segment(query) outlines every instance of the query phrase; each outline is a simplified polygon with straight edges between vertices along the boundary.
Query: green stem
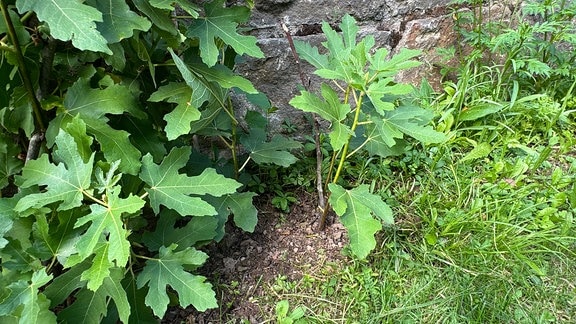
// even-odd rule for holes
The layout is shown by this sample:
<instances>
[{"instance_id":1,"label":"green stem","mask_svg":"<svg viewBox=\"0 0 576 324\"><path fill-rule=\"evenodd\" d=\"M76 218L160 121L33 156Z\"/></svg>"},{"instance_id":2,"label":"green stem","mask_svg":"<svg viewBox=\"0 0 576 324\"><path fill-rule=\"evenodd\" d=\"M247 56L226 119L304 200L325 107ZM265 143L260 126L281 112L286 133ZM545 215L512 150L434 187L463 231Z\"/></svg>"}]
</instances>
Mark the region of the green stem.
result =
<instances>
[{"instance_id":1,"label":"green stem","mask_svg":"<svg viewBox=\"0 0 576 324\"><path fill-rule=\"evenodd\" d=\"M338 180L344 165L345 161L348 157L347 154L352 136L353 135L349 135L346 143L343 148L340 152L341 155L336 173L333 178L331 182L335 184ZM354 92L353 93L356 100L356 107L355 111L354 118L351 128L351 132L354 133L359 123L359 118L364 94L362 91L357 99ZM319 229L323 230L325 226L328 210L330 209L330 205L329 201L331 193L329 191L328 195L325 208L322 210L322 214L319 223ZM349 98L346 96L346 100Z\"/></svg>"},{"instance_id":2,"label":"green stem","mask_svg":"<svg viewBox=\"0 0 576 324\"><path fill-rule=\"evenodd\" d=\"M336 183L340 175L343 168L344 163L347 158L347 154L352 135L349 135L348 140L344 146L336 173L331 183ZM359 118L364 94L360 92L360 95L357 101L356 109L353 123L351 127L351 132L354 133L358 125Z\"/></svg>"},{"instance_id":3,"label":"green stem","mask_svg":"<svg viewBox=\"0 0 576 324\"><path fill-rule=\"evenodd\" d=\"M32 11L29 11L19 20L23 23L27 21L28 19L34 15L34 12ZM0 39L0 43L6 43L8 39L9 36L7 35Z\"/></svg>"},{"instance_id":4,"label":"green stem","mask_svg":"<svg viewBox=\"0 0 576 324\"><path fill-rule=\"evenodd\" d=\"M43 133L46 129L44 125L41 106L35 94L34 88L29 76L26 66L24 57L22 53L19 41L17 37L15 29L7 8L5 0L0 0L0 8L7 27L7 32L12 42L14 49L20 75L32 105L36 123L39 131Z\"/></svg>"}]
</instances>

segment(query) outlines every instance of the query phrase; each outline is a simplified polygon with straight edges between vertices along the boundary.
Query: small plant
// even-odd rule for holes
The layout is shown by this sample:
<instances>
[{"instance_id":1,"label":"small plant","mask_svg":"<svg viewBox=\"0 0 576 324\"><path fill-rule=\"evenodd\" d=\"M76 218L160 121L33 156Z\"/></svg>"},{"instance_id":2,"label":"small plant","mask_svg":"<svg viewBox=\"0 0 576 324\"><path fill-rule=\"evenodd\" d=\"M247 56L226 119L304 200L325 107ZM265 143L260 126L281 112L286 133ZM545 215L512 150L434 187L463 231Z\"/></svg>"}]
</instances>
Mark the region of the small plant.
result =
<instances>
[{"instance_id":1,"label":"small plant","mask_svg":"<svg viewBox=\"0 0 576 324\"><path fill-rule=\"evenodd\" d=\"M290 312L290 306L288 300L280 300L276 305L275 311L276 313L276 323L281 324L286 324L307 323L303 318L305 314L305 311L303 307L297 307Z\"/></svg>"},{"instance_id":2,"label":"small plant","mask_svg":"<svg viewBox=\"0 0 576 324\"><path fill-rule=\"evenodd\" d=\"M257 211L251 202L256 193L242 191L241 170L250 161L288 166L297 159L288 151L301 146L298 142L279 136L268 138L266 119L256 112L246 113L244 125L231 100L231 90L258 97L257 91L249 81L233 73L235 58L240 55L263 56L254 37L239 34L238 25L248 20L252 4L230 6L223 0L203 1L201 6L186 0L166 1L125 0L97 1L56 0L52 1L0 0L0 166L2 170L0 181L0 322L45 323L68 322L151 322L163 317L169 305L192 306L199 311L217 307L217 300L211 284L195 272L209 256L197 248L209 242L222 240L230 214L236 226L251 232L257 223ZM213 150L212 160L198 151L211 145ZM218 155L223 147L229 153L231 162ZM238 153L241 144L247 154Z\"/></svg>"},{"instance_id":3,"label":"small plant","mask_svg":"<svg viewBox=\"0 0 576 324\"><path fill-rule=\"evenodd\" d=\"M340 25L341 35L332 29L328 23L323 23L322 29L328 40L323 44L328 54L320 54L319 49L304 42L294 42L298 55L318 69L314 73L330 82L322 83L318 94L305 90L290 101L291 105L303 111L313 113L330 123L329 134L318 138L327 138L333 151L324 180L328 194L328 206L321 206L320 229L324 226L327 214L332 207L349 232L351 248L356 257L364 258L375 246L374 234L382 228L382 223L393 224L392 210L380 197L370 192L368 185L361 184L355 187L342 181L342 175L345 170L346 161L355 154L365 150L368 154L386 157L397 153L405 144L404 136L410 136L424 143L436 143L444 140L444 136L427 125L432 118L432 113L419 107L403 103L401 96L409 93L414 89L409 85L395 83L394 77L398 71L420 65L414 58L420 55L420 51L404 49L389 59L389 51L383 48L372 51L376 41L370 35L357 42L358 26L351 16L345 15Z\"/></svg>"},{"instance_id":4,"label":"small plant","mask_svg":"<svg viewBox=\"0 0 576 324\"><path fill-rule=\"evenodd\" d=\"M274 206L275 207L286 213L290 211L290 210L289 206L293 203L297 202L297 199L292 192L286 192L282 190L275 190L275 195L272 199L271 202Z\"/></svg>"}]
</instances>

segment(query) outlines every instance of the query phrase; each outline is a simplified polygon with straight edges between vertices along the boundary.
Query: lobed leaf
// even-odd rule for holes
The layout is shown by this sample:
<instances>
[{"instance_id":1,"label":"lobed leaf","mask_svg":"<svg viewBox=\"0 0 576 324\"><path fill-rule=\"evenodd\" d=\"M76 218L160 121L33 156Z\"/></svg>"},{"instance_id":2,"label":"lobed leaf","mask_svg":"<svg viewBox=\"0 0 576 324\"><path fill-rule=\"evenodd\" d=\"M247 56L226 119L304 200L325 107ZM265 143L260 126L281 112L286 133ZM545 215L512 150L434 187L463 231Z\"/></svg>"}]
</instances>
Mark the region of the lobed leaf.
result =
<instances>
[{"instance_id":1,"label":"lobed leaf","mask_svg":"<svg viewBox=\"0 0 576 324\"><path fill-rule=\"evenodd\" d=\"M123 214L132 214L137 212L143 207L145 202L141 198L130 195L126 198L119 198L121 187L117 186L106 193L106 206L95 204L90 205L91 213L78 219L75 225L75 229L90 222L91 223L87 230L80 238L76 245L81 261L96 252L97 243L103 242L107 245L113 246L105 251L101 251L98 253L105 253L109 266L114 260L116 266L125 266L128 261L130 253L130 244L127 238L129 233L125 227L122 218ZM99 286L94 283L88 286L93 290ZM100 282L98 277L92 276L94 282ZM99 268L99 271L107 272L107 269ZM87 278L88 273L82 278Z\"/></svg>"},{"instance_id":2,"label":"lobed leaf","mask_svg":"<svg viewBox=\"0 0 576 324\"><path fill-rule=\"evenodd\" d=\"M250 10L246 7L241 6L225 7L225 0L213 0L204 5L205 16L194 20L186 32L186 37L196 38L199 40L200 54L203 62L210 67L215 65L219 56L219 50L216 44L218 38L231 47L240 55L245 54L259 58L263 58L264 54L256 44L256 38L253 36L246 36L238 34L236 30L238 23L248 21Z\"/></svg>"},{"instance_id":3,"label":"lobed leaf","mask_svg":"<svg viewBox=\"0 0 576 324\"><path fill-rule=\"evenodd\" d=\"M253 232L258 220L258 212L253 203L253 198L257 194L250 192L243 192L241 193L236 193L230 194L220 197L208 197L206 198L216 209L221 218L228 219L229 214L233 214L235 225L248 232Z\"/></svg>"},{"instance_id":4,"label":"lobed leaf","mask_svg":"<svg viewBox=\"0 0 576 324\"><path fill-rule=\"evenodd\" d=\"M306 61L311 64L318 69L329 69L329 65L328 56L323 54L320 54L317 47L313 47L307 42L302 41L298 40L294 40L293 42L296 50L300 58L304 59Z\"/></svg>"},{"instance_id":5,"label":"lobed leaf","mask_svg":"<svg viewBox=\"0 0 576 324\"><path fill-rule=\"evenodd\" d=\"M121 281L124 277L124 270L121 268L114 268L110 270L110 275L104 278L101 286L95 291L84 288L74 295L75 299L71 306L67 307L57 314L60 322L101 323L108 312L108 307L110 300L114 301L120 320L124 323L128 323L130 317L131 311L126 292L122 286Z\"/></svg>"},{"instance_id":6,"label":"lobed leaf","mask_svg":"<svg viewBox=\"0 0 576 324\"><path fill-rule=\"evenodd\" d=\"M50 163L47 153L34 160L30 160L23 169L21 187L25 189L34 185L46 186L45 192L30 194L21 198L14 209L17 211L22 212L30 208L39 208L55 202L61 202L57 209L60 211L71 209L82 205L85 190L90 189L92 169L94 154L92 154L86 164L79 155L78 149L73 137L64 131L61 131L56 137L57 150L53 154L56 160L63 161L57 165Z\"/></svg>"},{"instance_id":7,"label":"lobed leaf","mask_svg":"<svg viewBox=\"0 0 576 324\"><path fill-rule=\"evenodd\" d=\"M97 28L109 44L120 42L121 40L132 37L134 33L134 30L147 31L152 26L149 20L131 11L125 0L108 0L104 1L94 0L87 0L86 4L96 8L102 13L102 21L96 23Z\"/></svg>"},{"instance_id":8,"label":"lobed leaf","mask_svg":"<svg viewBox=\"0 0 576 324\"><path fill-rule=\"evenodd\" d=\"M383 221L387 223L393 223L391 208L383 202L380 197L370 193L368 185L361 185L353 189L347 190L336 184L329 184L329 189L331 194L329 200L334 210L340 217L342 223L348 230L352 252L361 259L365 258L376 246L375 233L382 229L381 222L373 218L371 213L375 214Z\"/></svg>"},{"instance_id":9,"label":"lobed leaf","mask_svg":"<svg viewBox=\"0 0 576 324\"><path fill-rule=\"evenodd\" d=\"M181 8L185 10L192 18L198 18L198 12L200 9L198 6L192 3L187 0L149 0L149 4L156 8L168 10L172 12L176 9L176 4Z\"/></svg>"},{"instance_id":10,"label":"lobed leaf","mask_svg":"<svg viewBox=\"0 0 576 324\"><path fill-rule=\"evenodd\" d=\"M182 215L198 216L215 215L217 211L210 204L198 197L192 197L189 195L202 195L209 194L213 196L220 196L235 192L241 185L237 182L216 173L215 169L206 169L198 176L189 177L177 171L185 166L191 153L190 147L182 147L180 148L173 148L160 165L154 164L150 153L143 157L140 178L151 187L145 189L150 197L150 203L155 213L159 213L159 206L163 205L176 211Z\"/></svg>"},{"instance_id":11,"label":"lobed leaf","mask_svg":"<svg viewBox=\"0 0 576 324\"><path fill-rule=\"evenodd\" d=\"M81 50L87 50L112 54L110 50L107 46L107 41L97 29L96 23L103 21L102 13L93 7L84 4L78 0L46 0L42 1L32 0L16 0L16 6L21 13L28 11L34 11L40 21L44 21L48 23L51 35L55 38L64 41L71 41L74 46Z\"/></svg>"},{"instance_id":12,"label":"lobed leaf","mask_svg":"<svg viewBox=\"0 0 576 324\"><path fill-rule=\"evenodd\" d=\"M169 300L169 298L166 290L168 286L178 293L179 301L181 307L186 307L192 305L199 311L204 311L210 308L214 308L218 306L211 284L205 282L206 277L191 274L183 269L185 265L201 266L208 257L205 253L198 251L193 248L187 248L181 251L174 252L177 246L173 243L170 247L160 247L158 258L148 260L144 268L138 277L137 282L138 288L142 288L145 284L150 287L145 300L146 304L152 308L156 316L161 317L165 314Z\"/></svg>"},{"instance_id":13,"label":"lobed leaf","mask_svg":"<svg viewBox=\"0 0 576 324\"><path fill-rule=\"evenodd\" d=\"M169 209L164 209L161 212L154 232L145 232L142 238L142 242L151 250L156 251L163 246L169 246L173 244L177 245L179 250L194 246L197 242L208 241L216 237L216 230L218 226L218 219L214 217L193 217L183 226L176 227L176 222L183 218L176 212ZM215 197L212 199L220 199ZM211 201L206 197L209 202Z\"/></svg>"},{"instance_id":14,"label":"lobed leaf","mask_svg":"<svg viewBox=\"0 0 576 324\"><path fill-rule=\"evenodd\" d=\"M172 35L176 35L179 33L174 24L170 16L171 10L163 10L156 7L152 4L158 4L158 1L138 0L131 0L136 7L136 8L147 16L157 28L167 32Z\"/></svg>"},{"instance_id":15,"label":"lobed leaf","mask_svg":"<svg viewBox=\"0 0 576 324\"><path fill-rule=\"evenodd\" d=\"M53 276L46 274L45 269L40 269L32 274L31 279L23 279L10 283L6 288L7 294L0 304L0 316L9 315L19 307L23 306L19 315L20 319L20 323L56 323L56 316L49 310L50 302L45 295L40 292L40 288L49 282Z\"/></svg>"},{"instance_id":16,"label":"lobed leaf","mask_svg":"<svg viewBox=\"0 0 576 324\"><path fill-rule=\"evenodd\" d=\"M263 131L262 133L253 130L250 135L251 136L241 138L241 143L250 154L250 156L257 164L269 163L287 167L296 162L297 158L288 150L300 148L301 144L294 140L289 139L278 134L273 136L270 141L266 141L266 136Z\"/></svg>"}]
</instances>

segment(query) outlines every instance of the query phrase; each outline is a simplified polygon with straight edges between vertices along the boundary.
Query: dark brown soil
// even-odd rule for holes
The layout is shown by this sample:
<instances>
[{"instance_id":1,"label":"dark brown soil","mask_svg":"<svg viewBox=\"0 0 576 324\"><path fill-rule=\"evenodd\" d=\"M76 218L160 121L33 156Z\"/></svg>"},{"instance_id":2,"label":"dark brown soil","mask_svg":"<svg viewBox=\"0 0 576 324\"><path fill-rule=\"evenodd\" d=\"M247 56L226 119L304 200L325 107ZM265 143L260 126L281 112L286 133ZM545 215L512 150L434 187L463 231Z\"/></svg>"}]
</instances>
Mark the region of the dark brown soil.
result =
<instances>
[{"instance_id":1,"label":"dark brown soil","mask_svg":"<svg viewBox=\"0 0 576 324\"><path fill-rule=\"evenodd\" d=\"M248 320L252 323L259 323L274 318L274 305L260 302L271 294L269 288L280 275L296 281L303 276L304 272L321 267L327 262L345 262L346 258L341 252L343 247L348 243L345 228L337 222L328 226L321 232L317 231L317 206L314 194L303 192L298 195L298 202L293 205L290 213L283 215L269 203L271 197L260 197L256 203L259 210L259 221L254 233L246 233L236 228L232 227L227 230L227 236L219 243L208 246L205 250L211 257L199 272L206 276L216 289L220 307L203 313L196 312L192 307L185 309L174 308L168 312L162 322L167 323L239 323L243 320Z\"/></svg>"}]
</instances>

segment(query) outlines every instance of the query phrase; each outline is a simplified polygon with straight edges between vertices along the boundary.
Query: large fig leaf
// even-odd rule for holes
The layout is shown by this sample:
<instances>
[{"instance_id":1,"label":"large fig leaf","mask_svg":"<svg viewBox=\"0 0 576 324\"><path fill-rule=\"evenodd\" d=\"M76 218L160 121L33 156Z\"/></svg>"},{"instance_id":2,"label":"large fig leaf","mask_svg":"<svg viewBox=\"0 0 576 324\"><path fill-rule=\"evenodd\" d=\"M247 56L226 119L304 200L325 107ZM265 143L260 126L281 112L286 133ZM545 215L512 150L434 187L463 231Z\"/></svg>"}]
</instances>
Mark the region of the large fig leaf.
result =
<instances>
[{"instance_id":1,"label":"large fig leaf","mask_svg":"<svg viewBox=\"0 0 576 324\"><path fill-rule=\"evenodd\" d=\"M112 52L107 46L107 41L97 29L96 22L103 22L102 13L93 7L83 4L83 1L77 0L45 0L41 1L33 0L17 0L16 5L21 14L29 10L35 12L39 20L47 22L50 28L50 32L53 37L63 41L67 41L71 40L73 45L80 50L87 50L112 54Z\"/></svg>"},{"instance_id":2,"label":"large fig leaf","mask_svg":"<svg viewBox=\"0 0 576 324\"><path fill-rule=\"evenodd\" d=\"M108 0L104 1L98 0L89 0L85 3L98 9L102 14L103 22L96 22L97 28L107 41L109 44L116 43L132 36L135 30L147 31L151 27L151 23L145 18L140 16L131 10L124 0Z\"/></svg>"},{"instance_id":3,"label":"large fig leaf","mask_svg":"<svg viewBox=\"0 0 576 324\"><path fill-rule=\"evenodd\" d=\"M120 268L114 268L110 270L110 275L104 278L102 285L95 291L84 288L75 294L75 300L72 305L61 311L58 315L59 322L69 323L74 322L83 323L101 323L106 315L108 311L110 300L114 302L121 322L128 324L131 311L126 292L122 286L121 281L124 277L124 271ZM74 276L75 282L78 283L78 278ZM58 285L50 288L57 289ZM59 282L65 285L65 282Z\"/></svg>"},{"instance_id":4,"label":"large fig leaf","mask_svg":"<svg viewBox=\"0 0 576 324\"><path fill-rule=\"evenodd\" d=\"M123 214L132 214L137 212L143 207L145 202L139 197L130 195L126 198L119 198L121 187L117 186L106 192L106 205L94 204L90 205L91 213L82 217L76 222L75 227L79 227L90 222L90 225L86 232L82 235L76 245L80 258L76 258L68 263L76 263L83 260L94 253L96 253L95 262L99 260L98 269L89 271L82 278L94 281L87 286L93 290L97 289L102 282L103 277L102 273L107 273L109 268L113 265L112 261L116 261L116 266L124 267L128 260L130 252L130 244L127 238L129 233L125 227L122 218ZM99 242L104 242L106 246L101 250L96 251L97 245Z\"/></svg>"},{"instance_id":5,"label":"large fig leaf","mask_svg":"<svg viewBox=\"0 0 576 324\"><path fill-rule=\"evenodd\" d=\"M149 259L137 279L138 289L148 284L149 290L145 300L147 305L153 309L155 315L161 318L164 314L170 299L166 291L169 286L178 293L180 305L185 308L189 305L193 305L198 311L204 311L210 308L214 308L218 306L211 284L205 282L206 277L191 274L183 269L186 265L199 266L203 264L208 256L204 253L193 248L188 248L182 251L174 252L176 245L174 244L168 247L161 247L158 258Z\"/></svg>"},{"instance_id":6,"label":"large fig leaf","mask_svg":"<svg viewBox=\"0 0 576 324\"><path fill-rule=\"evenodd\" d=\"M21 187L26 188L36 185L46 186L46 190L43 192L31 194L21 198L14 210L21 212L29 208L39 208L54 202L61 202L57 210L67 210L76 207L81 206L85 191L90 188L94 155L92 154L89 160L85 163L80 156L78 150L75 140L72 136L64 131L61 131L56 137L57 150L53 154L55 158L62 162L57 165L51 163L47 154L42 155L38 159L29 161L23 169L23 173Z\"/></svg>"},{"instance_id":7,"label":"large fig leaf","mask_svg":"<svg viewBox=\"0 0 576 324\"><path fill-rule=\"evenodd\" d=\"M350 246L353 253L363 260L375 247L376 241L373 235L382 228L381 221L389 224L393 223L392 212L389 206L382 201L380 197L370 193L368 185L361 185L353 189L347 190L336 184L329 184L329 189L331 193L329 201L336 213L341 217L341 221L348 231L350 239ZM374 219L372 213L378 216L380 220Z\"/></svg>"},{"instance_id":8,"label":"large fig leaf","mask_svg":"<svg viewBox=\"0 0 576 324\"><path fill-rule=\"evenodd\" d=\"M34 324L49 323L56 323L56 318L53 313L49 310L50 302L45 295L40 292L40 288L46 284L51 280L52 276L47 274L43 268L33 273L31 278L27 280L22 279L11 283L7 286L5 290L8 294L1 297L4 297L0 305L0 316L8 315L15 311L19 306L23 305L21 314L19 314L20 319L20 323L30 323Z\"/></svg>"},{"instance_id":9,"label":"large fig leaf","mask_svg":"<svg viewBox=\"0 0 576 324\"><path fill-rule=\"evenodd\" d=\"M159 213L161 204L176 211L181 215L199 216L214 215L217 213L214 207L197 196L208 194L214 196L220 196L235 192L242 184L216 173L215 169L205 169L200 175L191 177L177 172L186 165L191 153L190 147L173 148L160 165L155 165L150 154L143 157L140 178L150 186L146 189L150 198L150 203L155 213ZM196 195L196 197L189 196Z\"/></svg>"},{"instance_id":10,"label":"large fig leaf","mask_svg":"<svg viewBox=\"0 0 576 324\"><path fill-rule=\"evenodd\" d=\"M194 20L188 29L186 35L192 38L198 38L200 45L200 55L204 63L209 66L215 66L220 53L217 44L218 38L233 48L239 55L246 54L255 57L261 58L265 56L256 43L256 38L253 36L248 36L240 35L236 29L239 23L247 21L251 12L247 7L241 6L225 7L225 0L216 0L205 3L205 16Z\"/></svg>"},{"instance_id":11,"label":"large fig leaf","mask_svg":"<svg viewBox=\"0 0 576 324\"><path fill-rule=\"evenodd\" d=\"M148 232L144 233L142 240L147 247L151 250L156 251L163 246L169 246L172 244L177 244L179 250L194 246L197 242L208 241L216 237L216 230L218 226L218 219L215 217L194 217L184 226L176 227L176 221L182 218L178 213L170 209L164 209L161 213L154 232Z\"/></svg>"}]
</instances>

